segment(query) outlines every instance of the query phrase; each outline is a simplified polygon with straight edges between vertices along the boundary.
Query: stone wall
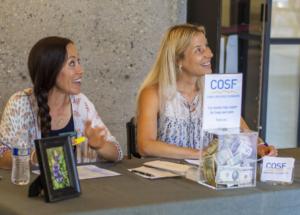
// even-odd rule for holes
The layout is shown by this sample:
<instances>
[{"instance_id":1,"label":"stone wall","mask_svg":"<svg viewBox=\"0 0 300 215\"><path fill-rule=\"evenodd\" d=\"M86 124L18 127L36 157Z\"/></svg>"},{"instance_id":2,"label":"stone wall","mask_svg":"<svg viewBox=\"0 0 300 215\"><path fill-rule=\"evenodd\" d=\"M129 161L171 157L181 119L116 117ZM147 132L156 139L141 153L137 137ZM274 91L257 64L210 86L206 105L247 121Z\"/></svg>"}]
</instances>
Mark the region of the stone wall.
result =
<instances>
[{"instance_id":1,"label":"stone wall","mask_svg":"<svg viewBox=\"0 0 300 215\"><path fill-rule=\"evenodd\" d=\"M41 38L52 35L67 37L73 40L78 48L85 74L82 92L86 94L94 104L104 122L121 143L124 150L126 149L126 129L125 124L134 114L136 92L140 84L152 65L163 33L169 26L186 22L186 0L180 0L62 0L0 0L0 112L0 116L8 98L16 91L31 86L27 68L27 58L30 48Z\"/></svg>"}]
</instances>

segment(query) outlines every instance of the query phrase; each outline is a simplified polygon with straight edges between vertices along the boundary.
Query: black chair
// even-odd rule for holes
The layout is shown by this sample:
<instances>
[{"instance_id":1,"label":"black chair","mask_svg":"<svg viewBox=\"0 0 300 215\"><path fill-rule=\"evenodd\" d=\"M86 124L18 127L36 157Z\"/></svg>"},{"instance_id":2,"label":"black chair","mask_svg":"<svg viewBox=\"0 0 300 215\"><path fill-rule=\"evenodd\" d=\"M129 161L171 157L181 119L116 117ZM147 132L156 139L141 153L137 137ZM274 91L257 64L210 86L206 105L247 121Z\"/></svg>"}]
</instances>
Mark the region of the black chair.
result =
<instances>
[{"instance_id":1,"label":"black chair","mask_svg":"<svg viewBox=\"0 0 300 215\"><path fill-rule=\"evenodd\" d=\"M132 159L131 158L132 155L137 158L141 158L141 156L138 152L136 147L137 143L136 138L136 124L135 119L136 118L132 117L129 122L126 123L127 137L127 153L128 159Z\"/></svg>"}]
</instances>

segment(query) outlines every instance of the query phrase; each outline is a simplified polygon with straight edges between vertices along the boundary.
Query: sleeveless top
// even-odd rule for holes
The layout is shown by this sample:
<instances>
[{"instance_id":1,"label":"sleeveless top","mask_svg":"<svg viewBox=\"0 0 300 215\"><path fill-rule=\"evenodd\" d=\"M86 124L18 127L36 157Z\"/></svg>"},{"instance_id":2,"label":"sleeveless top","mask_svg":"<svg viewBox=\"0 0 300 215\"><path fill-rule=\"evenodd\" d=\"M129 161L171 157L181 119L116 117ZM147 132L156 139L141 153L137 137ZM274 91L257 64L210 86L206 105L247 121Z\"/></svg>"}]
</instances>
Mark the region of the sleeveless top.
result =
<instances>
[{"instance_id":1,"label":"sleeveless top","mask_svg":"<svg viewBox=\"0 0 300 215\"><path fill-rule=\"evenodd\" d=\"M66 126L60 129L54 130L50 130L48 135L50 136L48 137L59 136L64 135L64 134L72 132L75 132L74 122L73 120L73 116L72 114Z\"/></svg>"},{"instance_id":2,"label":"sleeveless top","mask_svg":"<svg viewBox=\"0 0 300 215\"><path fill-rule=\"evenodd\" d=\"M186 147L190 148L199 149L200 148L202 133L201 129L202 125L202 106L201 95L198 94L193 100L191 104L177 91L175 97L171 100L166 101L163 111L160 111L158 119L158 133L157 139L164 142L182 147ZM204 145L207 145L209 138L204 135L203 140Z\"/></svg>"}]
</instances>

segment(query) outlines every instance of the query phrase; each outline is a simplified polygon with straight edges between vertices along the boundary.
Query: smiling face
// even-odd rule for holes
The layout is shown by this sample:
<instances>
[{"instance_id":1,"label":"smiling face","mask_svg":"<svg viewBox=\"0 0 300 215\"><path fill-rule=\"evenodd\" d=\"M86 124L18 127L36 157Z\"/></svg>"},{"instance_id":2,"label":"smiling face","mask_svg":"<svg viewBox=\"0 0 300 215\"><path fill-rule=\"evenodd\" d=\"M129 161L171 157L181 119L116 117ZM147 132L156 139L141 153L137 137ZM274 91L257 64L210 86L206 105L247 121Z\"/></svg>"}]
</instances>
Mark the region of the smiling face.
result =
<instances>
[{"instance_id":1,"label":"smiling face","mask_svg":"<svg viewBox=\"0 0 300 215\"><path fill-rule=\"evenodd\" d=\"M80 93L82 76L83 76L83 72L82 68L80 64L80 60L75 46L73 43L71 43L67 45L67 57L65 62L62 68L57 77L55 87L56 88L61 91L67 94L75 95Z\"/></svg>"},{"instance_id":2,"label":"smiling face","mask_svg":"<svg viewBox=\"0 0 300 215\"><path fill-rule=\"evenodd\" d=\"M208 74L212 72L211 67L211 59L213 55L210 49L207 45L207 40L204 34L202 33L197 33L192 39L186 50L184 51L184 55L182 59L178 61L178 66L181 67L182 72L186 75L199 77L203 75Z\"/></svg>"}]
</instances>

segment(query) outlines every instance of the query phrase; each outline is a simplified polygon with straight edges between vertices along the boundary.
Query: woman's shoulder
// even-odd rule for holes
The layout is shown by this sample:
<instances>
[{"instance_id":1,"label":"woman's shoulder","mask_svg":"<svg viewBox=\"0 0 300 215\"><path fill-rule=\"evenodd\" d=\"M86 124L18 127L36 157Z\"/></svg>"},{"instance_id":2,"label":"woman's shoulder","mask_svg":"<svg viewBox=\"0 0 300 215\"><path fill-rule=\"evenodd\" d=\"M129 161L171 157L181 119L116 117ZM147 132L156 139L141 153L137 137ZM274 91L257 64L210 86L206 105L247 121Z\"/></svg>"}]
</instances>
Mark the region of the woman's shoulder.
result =
<instances>
[{"instance_id":1,"label":"woman's shoulder","mask_svg":"<svg viewBox=\"0 0 300 215\"><path fill-rule=\"evenodd\" d=\"M158 84L153 84L155 85L148 86L143 89L140 93L140 97L143 98L147 98L158 99Z\"/></svg>"},{"instance_id":2,"label":"woman's shoulder","mask_svg":"<svg viewBox=\"0 0 300 215\"><path fill-rule=\"evenodd\" d=\"M89 101L88 97L84 94L82 93L80 93L78 94L70 96L75 99L80 99L84 100Z\"/></svg>"},{"instance_id":3,"label":"woman's shoulder","mask_svg":"<svg viewBox=\"0 0 300 215\"><path fill-rule=\"evenodd\" d=\"M90 100L85 94L81 93L75 95L71 95L71 100L73 105L80 106L93 106L93 104Z\"/></svg>"},{"instance_id":4,"label":"woman's shoulder","mask_svg":"<svg viewBox=\"0 0 300 215\"><path fill-rule=\"evenodd\" d=\"M12 102L17 102L21 101L25 99L27 100L28 98L29 97L33 95L32 88L26 88L26 89L19 91L15 92L10 98L9 100L10 104Z\"/></svg>"},{"instance_id":5,"label":"woman's shoulder","mask_svg":"<svg viewBox=\"0 0 300 215\"><path fill-rule=\"evenodd\" d=\"M140 95L138 99L138 107L139 111L144 110L151 110L157 112L158 112L159 106L159 100L158 89L158 85L151 85L151 86L144 88L140 93Z\"/></svg>"},{"instance_id":6,"label":"woman's shoulder","mask_svg":"<svg viewBox=\"0 0 300 215\"><path fill-rule=\"evenodd\" d=\"M31 90L29 88L19 91L15 92L8 100L5 106L5 112L9 113L13 111L14 112L18 112L20 111L25 112L29 110L31 105L30 101L30 97L33 95Z\"/></svg>"}]
</instances>

